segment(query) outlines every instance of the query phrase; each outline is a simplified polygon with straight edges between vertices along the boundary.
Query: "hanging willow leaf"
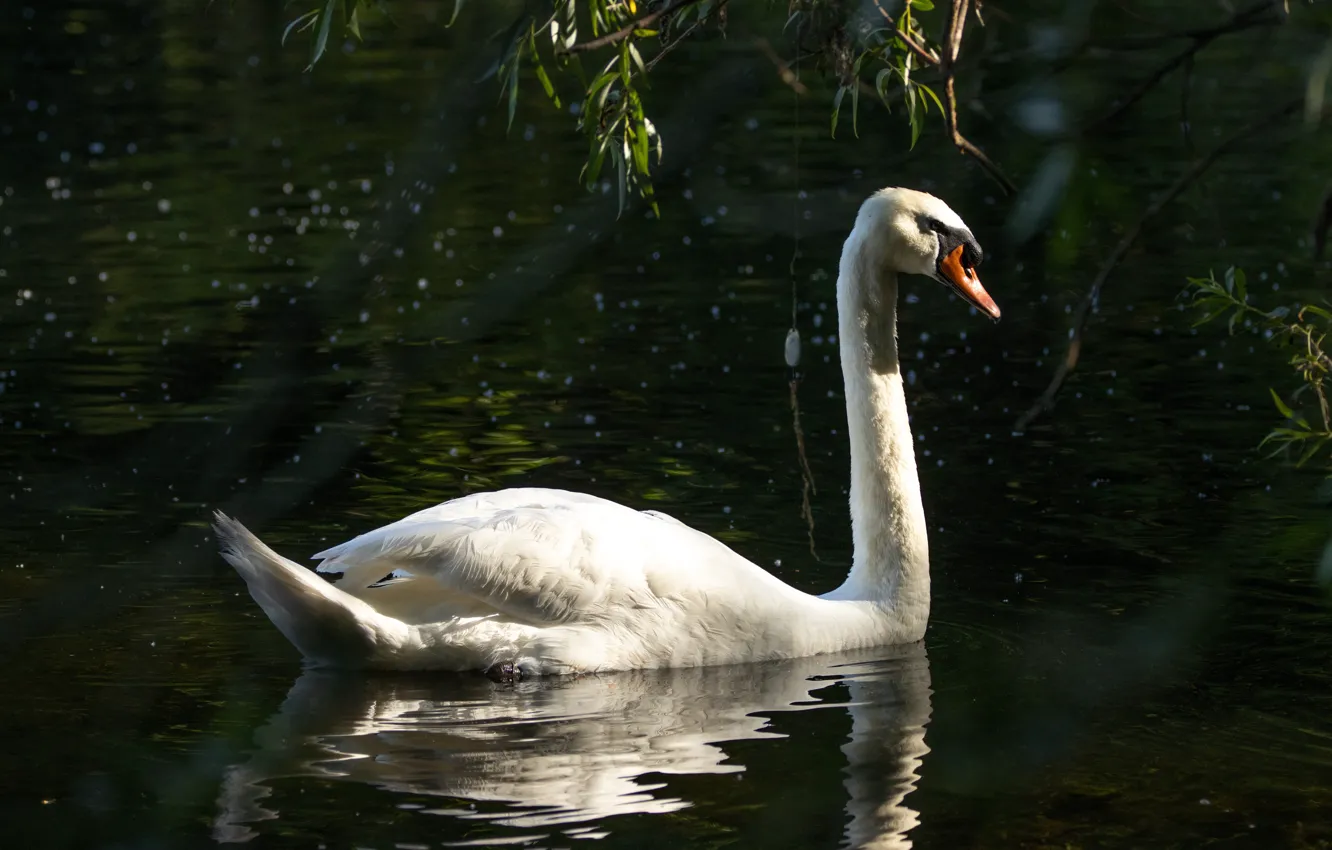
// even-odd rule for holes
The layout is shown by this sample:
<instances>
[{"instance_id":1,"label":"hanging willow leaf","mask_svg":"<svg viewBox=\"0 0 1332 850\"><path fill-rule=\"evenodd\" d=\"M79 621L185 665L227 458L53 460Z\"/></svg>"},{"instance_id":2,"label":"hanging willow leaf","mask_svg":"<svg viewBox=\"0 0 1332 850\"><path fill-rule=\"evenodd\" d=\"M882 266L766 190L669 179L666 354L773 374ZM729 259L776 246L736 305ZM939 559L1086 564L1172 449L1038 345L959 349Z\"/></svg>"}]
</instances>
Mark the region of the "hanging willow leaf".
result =
<instances>
[{"instance_id":1,"label":"hanging willow leaf","mask_svg":"<svg viewBox=\"0 0 1332 850\"><path fill-rule=\"evenodd\" d=\"M520 55L516 52L513 58L513 68L509 80L509 89L507 113L508 120L507 121L506 132L511 129L515 117L518 94L518 73L520 62Z\"/></svg>"},{"instance_id":2,"label":"hanging willow leaf","mask_svg":"<svg viewBox=\"0 0 1332 850\"><path fill-rule=\"evenodd\" d=\"M834 139L838 123L841 103L846 92L846 86L840 86L837 91L834 97L831 119L831 135Z\"/></svg>"},{"instance_id":3,"label":"hanging willow leaf","mask_svg":"<svg viewBox=\"0 0 1332 850\"><path fill-rule=\"evenodd\" d=\"M590 191L595 187L609 146L610 136L599 139L593 138L588 163L584 166L585 185Z\"/></svg>"},{"instance_id":4,"label":"hanging willow leaf","mask_svg":"<svg viewBox=\"0 0 1332 850\"><path fill-rule=\"evenodd\" d=\"M362 41L362 36L360 28L359 14L360 6L359 2L353 1L350 6L350 11L347 15L347 29L358 41Z\"/></svg>"},{"instance_id":5,"label":"hanging willow leaf","mask_svg":"<svg viewBox=\"0 0 1332 850\"><path fill-rule=\"evenodd\" d=\"M943 115L945 111L943 106L937 94L929 87L922 84L918 84L918 88L925 92L936 105L940 114Z\"/></svg>"},{"instance_id":6,"label":"hanging willow leaf","mask_svg":"<svg viewBox=\"0 0 1332 850\"><path fill-rule=\"evenodd\" d=\"M293 31L299 32L304 30L316 23L320 13L318 9L314 9L301 15L289 23L283 31L281 39L281 44L285 45L288 38Z\"/></svg>"},{"instance_id":7,"label":"hanging willow leaf","mask_svg":"<svg viewBox=\"0 0 1332 850\"><path fill-rule=\"evenodd\" d=\"M557 108L561 108L561 102L552 81L543 64L537 47L535 27L530 32L528 43L529 49L529 58L533 65L535 73L547 96Z\"/></svg>"},{"instance_id":8,"label":"hanging willow leaf","mask_svg":"<svg viewBox=\"0 0 1332 850\"><path fill-rule=\"evenodd\" d=\"M312 50L312 58L306 70L311 70L325 52L333 18L337 8L338 0L327 0L326 6L320 16L315 40Z\"/></svg>"},{"instance_id":9,"label":"hanging willow leaf","mask_svg":"<svg viewBox=\"0 0 1332 850\"><path fill-rule=\"evenodd\" d=\"M1292 410L1281 398L1274 389L1269 388L1269 391L1278 410L1286 419L1294 419L1294 414Z\"/></svg>"},{"instance_id":10,"label":"hanging willow leaf","mask_svg":"<svg viewBox=\"0 0 1332 850\"><path fill-rule=\"evenodd\" d=\"M452 27L458 18L460 12L466 0L455 0L453 12L448 22L445 26L448 27Z\"/></svg>"}]
</instances>

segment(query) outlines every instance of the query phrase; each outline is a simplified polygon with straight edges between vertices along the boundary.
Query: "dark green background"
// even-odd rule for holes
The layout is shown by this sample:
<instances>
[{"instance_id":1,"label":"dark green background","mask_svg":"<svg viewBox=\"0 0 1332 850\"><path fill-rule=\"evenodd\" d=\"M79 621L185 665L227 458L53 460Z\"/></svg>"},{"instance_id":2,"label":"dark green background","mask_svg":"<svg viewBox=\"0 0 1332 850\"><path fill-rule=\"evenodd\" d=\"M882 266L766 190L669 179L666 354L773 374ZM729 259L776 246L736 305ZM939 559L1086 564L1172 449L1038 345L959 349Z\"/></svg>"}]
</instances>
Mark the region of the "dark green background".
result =
<instances>
[{"instance_id":1,"label":"dark green background","mask_svg":"<svg viewBox=\"0 0 1332 850\"><path fill-rule=\"evenodd\" d=\"M962 125L1029 193L1016 206L932 124L912 153L905 121L862 98L858 134L828 135L829 82L805 69L812 93L797 104L755 38L789 56L780 4L733 2L729 32L683 46L653 74L648 108L665 139L658 222L636 207L617 219L614 188L588 195L576 181L587 144L528 79L511 132L488 70L517 3L469 4L450 30L451 3L397 2L398 25L367 26L367 44L331 51L308 75L306 43L278 44L288 12L277 2L21 0L0 9L0 95L0 614L0 822L19 847L161 847L209 841L228 765L247 763L300 671L298 658L216 554L206 524L212 508L233 512L294 558L462 492L507 485L563 486L666 512L715 535L803 590L832 588L849 565L844 414L835 344L834 283L839 246L864 195L894 183L933 190L965 217L988 254L980 274L1005 315L991 326L926 279L908 282L900 326L933 554L935 611L927 641L932 695L910 837L917 847L1325 847L1332 838L1332 614L1313 573L1329 531L1317 473L1295 474L1253 452L1275 420L1267 388L1292 389L1296 378L1258 337L1191 325L1177 298L1187 277L1241 264L1260 305L1325 293L1329 265L1312 262L1308 225L1332 174L1327 134L1292 120L1251 136L1155 220L1108 282L1079 366L1053 414L1019 437L1011 424L1044 386L1067 337L1069 312L1127 225L1203 151L1304 85L1303 70L1327 38L1312 18L1218 39L1192 69L1188 137L1181 130L1179 73L1113 125L1083 137L1045 131L1031 117L1059 115L1069 132L1104 111L1182 45L1064 55L1041 45L1113 39L1223 19L1214 3L995 3L964 51ZM691 806L673 814L569 817L617 846L835 847L845 824L845 710L772 714L780 738L720 745L744 773L645 776ZM386 737L389 754L437 765L448 795L322 776L271 780L278 819L250 824L265 846L391 846L542 835L541 847L574 842L560 831L489 824L399 807L464 808L467 782L494 779L462 735L440 746L439 729L473 728L449 706L493 703L495 717L520 717L528 697L468 676L344 685L355 715L361 686L401 690L436 707L421 725ZM808 368L801 389L820 561L808 554L782 355L797 234L796 284ZM555 698L500 737L518 761L571 722ZM1068 175L1059 192L1032 189L1039 173ZM726 711L725 678L702 706ZM315 714L301 736L333 736Z\"/></svg>"}]
</instances>

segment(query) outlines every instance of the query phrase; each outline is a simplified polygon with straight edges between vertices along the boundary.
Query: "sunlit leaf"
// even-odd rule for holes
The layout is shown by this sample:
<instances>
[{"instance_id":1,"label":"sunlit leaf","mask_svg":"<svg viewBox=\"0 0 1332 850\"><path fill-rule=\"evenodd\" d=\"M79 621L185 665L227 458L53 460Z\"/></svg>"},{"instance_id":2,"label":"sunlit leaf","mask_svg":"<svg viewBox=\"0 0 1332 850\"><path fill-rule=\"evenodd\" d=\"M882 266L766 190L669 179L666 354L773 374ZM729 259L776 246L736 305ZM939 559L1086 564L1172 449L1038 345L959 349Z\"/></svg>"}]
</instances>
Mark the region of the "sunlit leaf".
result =
<instances>
[{"instance_id":1,"label":"sunlit leaf","mask_svg":"<svg viewBox=\"0 0 1332 850\"><path fill-rule=\"evenodd\" d=\"M359 13L360 8L359 3L353 3L351 10L347 17L347 30L359 41L363 40L360 28Z\"/></svg>"},{"instance_id":2,"label":"sunlit leaf","mask_svg":"<svg viewBox=\"0 0 1332 850\"><path fill-rule=\"evenodd\" d=\"M452 14L448 22L445 26L450 28L455 23L466 0L454 0L454 6Z\"/></svg>"},{"instance_id":3,"label":"sunlit leaf","mask_svg":"<svg viewBox=\"0 0 1332 850\"><path fill-rule=\"evenodd\" d=\"M557 108L561 107L561 101L547 72L541 60L536 42L535 29L529 36L529 57L532 62L535 73L547 96Z\"/></svg>"},{"instance_id":4,"label":"sunlit leaf","mask_svg":"<svg viewBox=\"0 0 1332 850\"><path fill-rule=\"evenodd\" d=\"M1272 393L1272 401L1276 401L1276 409L1280 411L1282 416L1291 420L1295 419L1295 414L1289 405L1285 404L1277 394L1275 389L1268 388L1267 392Z\"/></svg>"},{"instance_id":5,"label":"sunlit leaf","mask_svg":"<svg viewBox=\"0 0 1332 850\"><path fill-rule=\"evenodd\" d=\"M627 42L627 51L632 58L640 73L646 78L647 70L636 46L631 42Z\"/></svg>"},{"instance_id":6,"label":"sunlit leaf","mask_svg":"<svg viewBox=\"0 0 1332 850\"><path fill-rule=\"evenodd\" d=\"M875 89L884 105L888 107L887 90L887 85L891 80L893 72L892 68L884 68L877 73L875 79Z\"/></svg>"},{"instance_id":7,"label":"sunlit leaf","mask_svg":"<svg viewBox=\"0 0 1332 850\"><path fill-rule=\"evenodd\" d=\"M941 116L944 114L944 108L936 93L929 87L924 85L923 85L917 86L928 95L936 105Z\"/></svg>"},{"instance_id":8,"label":"sunlit leaf","mask_svg":"<svg viewBox=\"0 0 1332 850\"><path fill-rule=\"evenodd\" d=\"M853 135L858 138L858 111L859 89L859 78L851 85L853 124Z\"/></svg>"},{"instance_id":9,"label":"sunlit leaf","mask_svg":"<svg viewBox=\"0 0 1332 850\"><path fill-rule=\"evenodd\" d=\"M834 97L833 102L831 120L831 136L835 138L841 103L846 91L846 87L839 87Z\"/></svg>"},{"instance_id":10,"label":"sunlit leaf","mask_svg":"<svg viewBox=\"0 0 1332 850\"><path fill-rule=\"evenodd\" d=\"M288 38L293 31L302 31L311 26L316 22L319 15L319 10L315 9L304 14L291 21L284 30L281 38L281 42L284 46Z\"/></svg>"},{"instance_id":11,"label":"sunlit leaf","mask_svg":"<svg viewBox=\"0 0 1332 850\"><path fill-rule=\"evenodd\" d=\"M628 166L625 157L618 148L611 148L616 163L618 179L618 214L622 214L626 207L627 201Z\"/></svg>"}]
</instances>

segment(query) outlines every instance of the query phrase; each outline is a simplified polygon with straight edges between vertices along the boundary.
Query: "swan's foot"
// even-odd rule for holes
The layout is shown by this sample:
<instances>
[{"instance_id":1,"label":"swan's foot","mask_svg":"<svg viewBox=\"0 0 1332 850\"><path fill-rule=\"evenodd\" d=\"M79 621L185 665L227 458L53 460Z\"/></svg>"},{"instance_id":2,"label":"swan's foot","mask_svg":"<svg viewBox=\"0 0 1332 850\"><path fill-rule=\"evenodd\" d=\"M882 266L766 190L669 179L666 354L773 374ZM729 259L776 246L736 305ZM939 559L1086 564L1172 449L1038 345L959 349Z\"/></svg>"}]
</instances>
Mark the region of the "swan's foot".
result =
<instances>
[{"instance_id":1,"label":"swan's foot","mask_svg":"<svg viewBox=\"0 0 1332 850\"><path fill-rule=\"evenodd\" d=\"M526 678L526 674L518 662L514 661L495 662L485 670L484 674L494 682L510 684L518 682Z\"/></svg>"}]
</instances>

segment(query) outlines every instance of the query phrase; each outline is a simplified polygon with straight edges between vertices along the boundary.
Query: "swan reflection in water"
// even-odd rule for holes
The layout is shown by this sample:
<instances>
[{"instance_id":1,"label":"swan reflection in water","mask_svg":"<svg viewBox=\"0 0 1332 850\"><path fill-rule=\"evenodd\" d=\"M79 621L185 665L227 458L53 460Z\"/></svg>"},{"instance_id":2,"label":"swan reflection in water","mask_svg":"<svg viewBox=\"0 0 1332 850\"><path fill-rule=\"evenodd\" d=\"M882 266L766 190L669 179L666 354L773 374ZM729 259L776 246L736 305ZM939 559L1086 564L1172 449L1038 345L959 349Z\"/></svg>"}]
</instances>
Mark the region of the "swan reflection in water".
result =
<instances>
[{"instance_id":1,"label":"swan reflection in water","mask_svg":"<svg viewBox=\"0 0 1332 850\"><path fill-rule=\"evenodd\" d=\"M532 840L581 824L584 838L602 836L612 815L670 813L692 805L661 782L645 780L645 775L729 774L747 770L718 744L748 739L782 738L759 713L846 709L853 719L846 744L847 844L853 847L906 848L918 816L902 802L916 784L931 707L929 666L922 644L777 662L545 679L502 688L480 677L356 677L309 670L298 679L279 710L255 733L256 748L248 762L228 768L220 795L214 836L220 841L245 841L259 834L248 825L282 816L262 803L270 792L265 783L281 777L314 776L352 781L403 794L451 798L426 812L533 830ZM485 810L457 806L458 799L486 804ZM840 683L847 691L820 691Z\"/></svg>"}]
</instances>

